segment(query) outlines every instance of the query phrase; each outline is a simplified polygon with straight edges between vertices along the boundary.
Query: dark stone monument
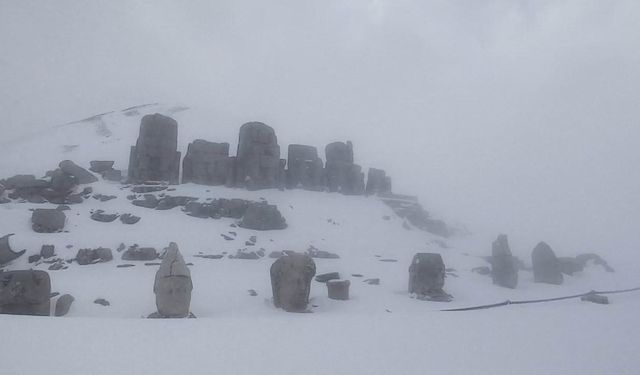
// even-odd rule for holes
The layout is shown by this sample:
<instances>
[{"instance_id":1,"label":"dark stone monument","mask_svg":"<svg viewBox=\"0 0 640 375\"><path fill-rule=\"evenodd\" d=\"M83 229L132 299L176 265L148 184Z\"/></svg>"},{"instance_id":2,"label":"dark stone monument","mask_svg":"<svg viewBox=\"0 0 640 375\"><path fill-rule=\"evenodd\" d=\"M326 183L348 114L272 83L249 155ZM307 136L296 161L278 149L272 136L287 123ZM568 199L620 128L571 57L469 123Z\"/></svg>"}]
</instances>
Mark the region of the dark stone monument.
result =
<instances>
[{"instance_id":1,"label":"dark stone monument","mask_svg":"<svg viewBox=\"0 0 640 375\"><path fill-rule=\"evenodd\" d=\"M359 195L365 192L364 174L359 165L354 164L352 143L349 140L347 143L339 142L334 142L327 145L325 151L327 160L325 170L328 189L332 192L340 192L347 195Z\"/></svg>"},{"instance_id":2,"label":"dark stone monument","mask_svg":"<svg viewBox=\"0 0 640 375\"><path fill-rule=\"evenodd\" d=\"M373 168L369 168L368 173L366 187L366 194L370 195L381 194L388 194L392 193L391 178L387 176L384 170Z\"/></svg>"},{"instance_id":3,"label":"dark stone monument","mask_svg":"<svg viewBox=\"0 0 640 375\"><path fill-rule=\"evenodd\" d=\"M18 271L10 271L0 272L0 313L6 314L25 315L33 315L48 316L50 313L50 305L51 283L48 273L44 271L35 270L22 270Z\"/></svg>"},{"instance_id":4,"label":"dark stone monument","mask_svg":"<svg viewBox=\"0 0 640 375\"><path fill-rule=\"evenodd\" d=\"M245 187L250 190L273 188L279 187L281 178L280 150L274 130L270 127L260 122L250 122L245 124L240 128L238 149L235 161L235 186L241 187Z\"/></svg>"},{"instance_id":5,"label":"dark stone monument","mask_svg":"<svg viewBox=\"0 0 640 375\"><path fill-rule=\"evenodd\" d=\"M549 245L544 242L540 242L534 249L532 252L532 261L534 277L534 282L539 283L545 283L559 285L563 283L563 277L558 259Z\"/></svg>"},{"instance_id":6,"label":"dark stone monument","mask_svg":"<svg viewBox=\"0 0 640 375\"><path fill-rule=\"evenodd\" d=\"M171 242L169 247L165 249L165 254L159 269L156 274L154 285L154 292L156 296L156 304L158 311L158 316L166 318L183 318L189 316L190 308L191 294L193 287L190 272L182 256L179 251L177 244Z\"/></svg>"},{"instance_id":7,"label":"dark stone monument","mask_svg":"<svg viewBox=\"0 0 640 375\"><path fill-rule=\"evenodd\" d=\"M226 185L231 164L229 157L229 143L214 143L199 139L189 144L186 156L183 161L183 170L182 183L192 182L197 184L210 185Z\"/></svg>"},{"instance_id":8,"label":"dark stone monument","mask_svg":"<svg viewBox=\"0 0 640 375\"><path fill-rule=\"evenodd\" d=\"M286 174L286 185L288 189L299 188L303 188L307 190L320 191L326 186L323 164L322 160L318 156L317 149L312 146L293 144L288 146L288 168Z\"/></svg>"},{"instance_id":9,"label":"dark stone monument","mask_svg":"<svg viewBox=\"0 0 640 375\"><path fill-rule=\"evenodd\" d=\"M137 141L136 146L132 146L130 155L129 168L129 178L135 182L154 181L167 181L175 184L179 183L179 176L180 154L177 150L177 123L174 119L156 113L156 114L144 116L141 121L139 137Z\"/></svg>"},{"instance_id":10,"label":"dark stone monument","mask_svg":"<svg viewBox=\"0 0 640 375\"><path fill-rule=\"evenodd\" d=\"M513 289L516 288L518 281L518 268L509 246L507 236L501 233L492 245L492 255L491 259L493 284Z\"/></svg>"},{"instance_id":11,"label":"dark stone monument","mask_svg":"<svg viewBox=\"0 0 640 375\"><path fill-rule=\"evenodd\" d=\"M302 312L306 310L309 300L311 281L316 272L316 267L314 262L310 257L300 254L293 253L280 257L274 262L270 269L271 282L273 294L274 305L287 311L292 312Z\"/></svg>"},{"instance_id":12,"label":"dark stone monument","mask_svg":"<svg viewBox=\"0 0 640 375\"><path fill-rule=\"evenodd\" d=\"M450 301L452 297L443 291L446 269L444 263L440 254L434 253L418 253L414 255L411 265L409 268L409 286L408 290L410 294L414 293L421 299L436 301Z\"/></svg>"}]
</instances>

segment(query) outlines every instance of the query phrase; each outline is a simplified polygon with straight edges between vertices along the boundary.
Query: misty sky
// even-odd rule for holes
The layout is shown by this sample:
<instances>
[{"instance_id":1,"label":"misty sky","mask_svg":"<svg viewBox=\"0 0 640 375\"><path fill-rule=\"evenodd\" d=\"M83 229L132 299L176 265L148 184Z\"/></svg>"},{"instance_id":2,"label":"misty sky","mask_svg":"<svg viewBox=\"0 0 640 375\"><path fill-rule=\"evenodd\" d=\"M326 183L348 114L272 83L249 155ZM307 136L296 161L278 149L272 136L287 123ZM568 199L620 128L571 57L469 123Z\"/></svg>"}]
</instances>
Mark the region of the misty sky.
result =
<instances>
[{"instance_id":1,"label":"misty sky","mask_svg":"<svg viewBox=\"0 0 640 375\"><path fill-rule=\"evenodd\" d=\"M320 141L353 139L359 163L383 167L393 176L396 192L419 195L423 203L441 217L469 224L470 229L493 238L499 231L508 233L517 252L527 253L538 240L545 240L562 252L640 250L640 175L640 1L618 1L488 1L363 0L306 2L302 1L0 1L0 144L47 127L107 111L150 102L178 103L207 110L211 115L201 126L235 128L250 120L264 121L275 128L282 145L294 142L324 146Z\"/></svg>"}]
</instances>

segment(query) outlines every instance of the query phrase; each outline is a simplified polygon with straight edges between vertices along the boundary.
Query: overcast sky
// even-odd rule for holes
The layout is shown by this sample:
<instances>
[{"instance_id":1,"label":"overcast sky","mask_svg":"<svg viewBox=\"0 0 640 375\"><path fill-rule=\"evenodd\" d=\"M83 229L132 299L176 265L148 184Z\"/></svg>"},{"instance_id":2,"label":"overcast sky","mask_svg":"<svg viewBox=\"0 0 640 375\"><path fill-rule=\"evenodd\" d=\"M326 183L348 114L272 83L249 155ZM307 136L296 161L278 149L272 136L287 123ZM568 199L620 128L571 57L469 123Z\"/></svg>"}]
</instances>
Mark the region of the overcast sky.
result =
<instances>
[{"instance_id":1,"label":"overcast sky","mask_svg":"<svg viewBox=\"0 0 640 375\"><path fill-rule=\"evenodd\" d=\"M209 126L236 127L248 120L261 120L275 127L282 144L294 142L316 144L319 139L353 139L359 163L384 167L394 177L395 191L417 195L437 215L468 224L472 230L490 236L505 231L524 253L539 240L547 240L561 252L640 250L640 175L640 2L636 0L526 1L327 0L321 1L36 1L0 0L0 126L3 142L47 127L107 111L150 102L178 103L210 110Z\"/></svg>"}]
</instances>

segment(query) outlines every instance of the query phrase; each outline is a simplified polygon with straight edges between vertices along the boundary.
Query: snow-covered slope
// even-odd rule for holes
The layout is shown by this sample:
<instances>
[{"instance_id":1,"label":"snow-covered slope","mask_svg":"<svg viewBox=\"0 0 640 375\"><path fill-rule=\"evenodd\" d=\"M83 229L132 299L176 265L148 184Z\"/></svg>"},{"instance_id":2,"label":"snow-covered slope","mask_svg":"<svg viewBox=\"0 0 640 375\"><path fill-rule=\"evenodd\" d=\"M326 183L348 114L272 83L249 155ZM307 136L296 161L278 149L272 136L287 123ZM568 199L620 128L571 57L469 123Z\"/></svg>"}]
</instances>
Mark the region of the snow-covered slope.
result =
<instances>
[{"instance_id":1,"label":"snow-covered slope","mask_svg":"<svg viewBox=\"0 0 640 375\"><path fill-rule=\"evenodd\" d=\"M42 244L54 244L59 257L70 260L80 248L108 247L114 250L115 261L84 266L71 263L68 269L50 272L53 291L71 294L76 298L66 318L0 316L0 330L7 346L0 348L0 361L7 374L27 374L45 370L68 374L181 373L349 373L554 374L634 374L640 364L630 350L640 347L640 327L637 316L639 294L612 295L612 306L601 306L575 300L540 305L512 306L491 310L460 313L438 312L442 309L504 301L553 297L595 290L623 289L640 285L637 260L607 258L615 274L593 265L557 286L533 283L531 272L521 271L519 287L513 290L493 286L490 278L470 271L475 267L488 265L481 257L490 254L490 243L478 243L474 237L444 239L409 226L378 198L291 190L252 191L188 184L176 186L171 194L197 197L202 201L218 198L264 199L277 205L289 224L286 230L258 232L236 227L232 219L200 219L185 215L179 207L164 212L132 206L122 185L101 180L92 185L94 193L118 196L107 202L90 199L67 210L66 233L38 234L30 229L31 208L55 207L48 204L12 203L0 205L0 235L14 233L12 248L28 252L4 269L47 269L48 264L27 264L27 256L38 252ZM158 112L175 117L180 122L179 143L182 152L195 137L233 143L237 134L202 125L186 107L154 104L113 112L57 127L0 149L0 170L3 177L19 173L42 174L67 158L86 168L90 160L116 160L116 168L126 169L130 146L135 143L141 115ZM274 259L267 257L255 260L199 258L200 254L235 254L251 236L257 236L256 249L305 251L309 246L339 254L340 259L316 259L317 274L336 271L352 282L350 301L330 301L324 284L312 281L311 314L289 314L272 307L269 268ZM149 321L141 319L156 310L152 284L157 266L120 260L119 244L164 247L175 241L190 265L194 286L191 308L198 320ZM407 293L408 265L415 252L440 252L449 270L444 289L455 297L449 304L413 300ZM111 213L132 213L143 218L136 225L90 221L90 211L98 209ZM530 263L529 248L513 248L514 254ZM93 303L96 298L105 298L112 304L106 307ZM220 235L236 231L235 240L226 240ZM380 278L380 285L369 285L364 279ZM117 268L122 263L134 263L135 267ZM252 288L258 296L247 293Z\"/></svg>"}]
</instances>

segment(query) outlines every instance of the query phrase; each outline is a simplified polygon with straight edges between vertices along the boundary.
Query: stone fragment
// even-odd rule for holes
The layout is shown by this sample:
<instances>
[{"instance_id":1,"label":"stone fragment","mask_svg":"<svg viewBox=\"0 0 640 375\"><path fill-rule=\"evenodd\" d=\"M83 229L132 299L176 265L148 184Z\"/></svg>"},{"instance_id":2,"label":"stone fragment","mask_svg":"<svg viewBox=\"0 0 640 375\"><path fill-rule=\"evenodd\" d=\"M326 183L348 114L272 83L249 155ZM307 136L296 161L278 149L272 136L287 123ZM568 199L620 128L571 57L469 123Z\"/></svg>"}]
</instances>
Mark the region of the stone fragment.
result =
<instances>
[{"instance_id":1,"label":"stone fragment","mask_svg":"<svg viewBox=\"0 0 640 375\"><path fill-rule=\"evenodd\" d=\"M28 262L29 264L37 262L41 259L41 255L39 254L35 254L28 257Z\"/></svg>"},{"instance_id":2,"label":"stone fragment","mask_svg":"<svg viewBox=\"0 0 640 375\"><path fill-rule=\"evenodd\" d=\"M136 206L153 209L157 207L158 203L158 199L152 194L145 194L143 198L145 199L137 199L132 201L132 204Z\"/></svg>"},{"instance_id":3,"label":"stone fragment","mask_svg":"<svg viewBox=\"0 0 640 375\"><path fill-rule=\"evenodd\" d=\"M112 251L108 248L104 248L100 247L95 249L82 249L78 250L75 260L80 265L85 265L92 264L100 262L107 262L113 259Z\"/></svg>"},{"instance_id":4,"label":"stone fragment","mask_svg":"<svg viewBox=\"0 0 640 375\"><path fill-rule=\"evenodd\" d=\"M307 250L307 254L311 257L313 258L326 259L338 259L341 257L337 254L333 253L323 250L320 250L315 247L311 245Z\"/></svg>"},{"instance_id":5,"label":"stone fragment","mask_svg":"<svg viewBox=\"0 0 640 375\"><path fill-rule=\"evenodd\" d=\"M92 220L96 221L101 222L107 223L115 221L119 216L118 214L107 214L102 210L97 210L90 216Z\"/></svg>"},{"instance_id":6,"label":"stone fragment","mask_svg":"<svg viewBox=\"0 0 640 375\"><path fill-rule=\"evenodd\" d=\"M158 310L158 314L166 318L183 318L189 315L190 308L191 294L193 287L190 272L176 244L172 242L165 251L165 255L161 264L155 276L154 291L156 295L156 305Z\"/></svg>"},{"instance_id":7,"label":"stone fragment","mask_svg":"<svg viewBox=\"0 0 640 375\"><path fill-rule=\"evenodd\" d=\"M532 261L534 277L534 282L539 283L545 283L559 285L563 283L563 277L558 259L550 246L544 242L540 242L534 249L532 252Z\"/></svg>"},{"instance_id":8,"label":"stone fragment","mask_svg":"<svg viewBox=\"0 0 640 375\"><path fill-rule=\"evenodd\" d=\"M177 150L177 139L178 123L173 119L157 113L156 114L144 116L141 121L139 136L136 145L131 148L129 167L129 178L133 181L139 182L148 181L166 181L176 184L179 182L179 174L180 154Z\"/></svg>"},{"instance_id":9,"label":"stone fragment","mask_svg":"<svg viewBox=\"0 0 640 375\"><path fill-rule=\"evenodd\" d=\"M440 254L434 253L418 253L414 255L409 271L409 286L408 290L410 294L416 294L418 298L433 301L442 301L447 302L451 300L451 296L444 292L443 288L445 283L445 266Z\"/></svg>"},{"instance_id":10,"label":"stone fragment","mask_svg":"<svg viewBox=\"0 0 640 375\"><path fill-rule=\"evenodd\" d=\"M113 169L106 171L102 173L102 176L104 180L114 182L118 182L122 181L123 177L122 172L121 170Z\"/></svg>"},{"instance_id":11,"label":"stone fragment","mask_svg":"<svg viewBox=\"0 0 640 375\"><path fill-rule=\"evenodd\" d=\"M32 227L35 232L42 233L52 233L61 231L64 227L66 219L64 212L56 209L35 209L32 214Z\"/></svg>"},{"instance_id":12,"label":"stone fragment","mask_svg":"<svg viewBox=\"0 0 640 375\"><path fill-rule=\"evenodd\" d=\"M57 299L55 306L55 310L54 314L56 317L60 317L66 315L70 309L71 306L74 301L75 300L73 296L69 294L64 294Z\"/></svg>"},{"instance_id":13,"label":"stone fragment","mask_svg":"<svg viewBox=\"0 0 640 375\"><path fill-rule=\"evenodd\" d=\"M261 203L250 203L239 224L239 226L244 228L256 230L276 230L285 229L287 225L286 221L279 211L277 207L278 206Z\"/></svg>"},{"instance_id":14,"label":"stone fragment","mask_svg":"<svg viewBox=\"0 0 640 375\"><path fill-rule=\"evenodd\" d=\"M492 244L492 253L491 262L492 268L491 273L493 281L493 284L513 289L517 287L518 279L518 268L511 252L508 242L508 237L502 233Z\"/></svg>"},{"instance_id":15,"label":"stone fragment","mask_svg":"<svg viewBox=\"0 0 640 375\"><path fill-rule=\"evenodd\" d=\"M327 161L325 169L327 185L330 192L340 192L347 195L357 195L364 194L365 190L364 175L359 165L354 164L353 151L352 143L349 141L345 143L341 142L334 142L327 145L325 151Z\"/></svg>"},{"instance_id":16,"label":"stone fragment","mask_svg":"<svg viewBox=\"0 0 640 375\"><path fill-rule=\"evenodd\" d=\"M139 216L134 216L136 215L126 213L120 216L120 220L122 223L130 225L138 223L141 219Z\"/></svg>"},{"instance_id":17,"label":"stone fragment","mask_svg":"<svg viewBox=\"0 0 640 375\"><path fill-rule=\"evenodd\" d=\"M12 261L23 255L27 250L22 250L17 252L13 251L10 246L9 239L14 234L8 234L0 238L0 265L3 265Z\"/></svg>"},{"instance_id":18,"label":"stone fragment","mask_svg":"<svg viewBox=\"0 0 640 375\"><path fill-rule=\"evenodd\" d=\"M273 300L276 307L292 312L302 312L306 310L308 304L311 285L311 281L316 271L315 263L309 256L300 254L293 254L281 257L274 262L270 269L271 282L273 294Z\"/></svg>"},{"instance_id":19,"label":"stone fragment","mask_svg":"<svg viewBox=\"0 0 640 375\"><path fill-rule=\"evenodd\" d=\"M586 301L598 304L609 304L609 300L607 296L600 295L595 293L589 293L589 294L582 296L581 299L582 301Z\"/></svg>"},{"instance_id":20,"label":"stone fragment","mask_svg":"<svg viewBox=\"0 0 640 375\"><path fill-rule=\"evenodd\" d=\"M49 316L50 312L50 304L51 284L49 276L47 272L38 270L22 270L18 271L8 271L0 272L0 313L4 314Z\"/></svg>"},{"instance_id":21,"label":"stone fragment","mask_svg":"<svg viewBox=\"0 0 640 375\"><path fill-rule=\"evenodd\" d=\"M93 303L101 305L107 307L105 306L110 306L110 302L107 300L103 298L99 298L93 301L95 302Z\"/></svg>"},{"instance_id":22,"label":"stone fragment","mask_svg":"<svg viewBox=\"0 0 640 375\"><path fill-rule=\"evenodd\" d=\"M55 254L55 246L53 245L42 245L40 252L40 256L41 254L42 258L47 259L53 257Z\"/></svg>"},{"instance_id":23,"label":"stone fragment","mask_svg":"<svg viewBox=\"0 0 640 375\"><path fill-rule=\"evenodd\" d=\"M340 280L334 279L336 280L330 280L326 283L328 291L328 298L336 300L349 300L349 294L350 280Z\"/></svg>"},{"instance_id":24,"label":"stone fragment","mask_svg":"<svg viewBox=\"0 0 640 375\"><path fill-rule=\"evenodd\" d=\"M76 177L79 184L89 184L98 181L97 177L90 172L83 168L77 165L73 162L69 160L65 160L59 163L59 169L66 173Z\"/></svg>"},{"instance_id":25,"label":"stone fragment","mask_svg":"<svg viewBox=\"0 0 640 375\"><path fill-rule=\"evenodd\" d=\"M562 273L571 276L575 273L584 271L584 264L580 261L573 257L558 257L559 266Z\"/></svg>"},{"instance_id":26,"label":"stone fragment","mask_svg":"<svg viewBox=\"0 0 640 375\"><path fill-rule=\"evenodd\" d=\"M325 283L331 280L335 280L340 279L340 274L337 272L330 272L332 273L328 273L317 275L314 279L318 282Z\"/></svg>"},{"instance_id":27,"label":"stone fragment","mask_svg":"<svg viewBox=\"0 0 640 375\"><path fill-rule=\"evenodd\" d=\"M112 170L114 165L114 161L99 161L93 160L95 161L90 161L90 171L97 173L103 173Z\"/></svg>"},{"instance_id":28,"label":"stone fragment","mask_svg":"<svg viewBox=\"0 0 640 375\"><path fill-rule=\"evenodd\" d=\"M136 246L131 246L128 250L124 252L122 256L122 260L147 261L154 260L158 258L158 254L156 249L150 247L140 248Z\"/></svg>"}]
</instances>

